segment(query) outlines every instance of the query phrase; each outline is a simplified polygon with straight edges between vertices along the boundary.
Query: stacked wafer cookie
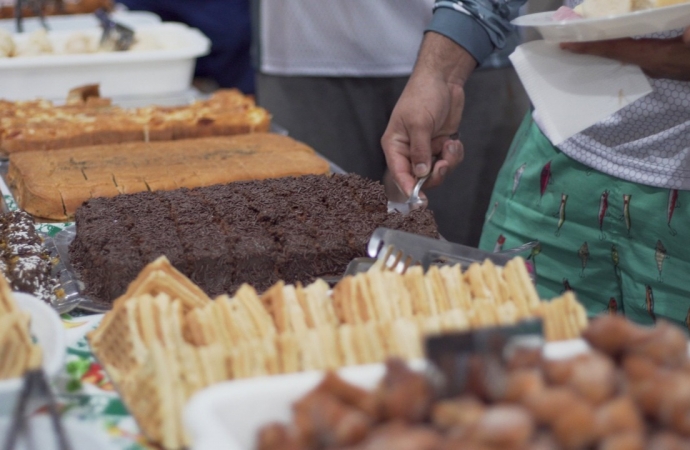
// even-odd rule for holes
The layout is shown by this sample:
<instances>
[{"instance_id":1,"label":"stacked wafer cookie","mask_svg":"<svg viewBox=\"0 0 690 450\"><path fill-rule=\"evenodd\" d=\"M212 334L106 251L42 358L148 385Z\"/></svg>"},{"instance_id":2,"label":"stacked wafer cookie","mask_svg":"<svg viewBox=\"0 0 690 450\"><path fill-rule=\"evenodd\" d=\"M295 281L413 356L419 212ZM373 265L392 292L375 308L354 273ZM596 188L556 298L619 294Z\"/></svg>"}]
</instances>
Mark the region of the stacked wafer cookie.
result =
<instances>
[{"instance_id":1,"label":"stacked wafer cookie","mask_svg":"<svg viewBox=\"0 0 690 450\"><path fill-rule=\"evenodd\" d=\"M18 309L7 280L0 274L0 380L13 378L22 376L28 369L40 367L42 356L40 347L33 343L29 329L30 315Z\"/></svg>"},{"instance_id":2,"label":"stacked wafer cookie","mask_svg":"<svg viewBox=\"0 0 690 450\"><path fill-rule=\"evenodd\" d=\"M188 443L180 424L182 407L195 391L220 380L312 370L333 369L345 366L383 361L391 355L410 359L423 357L422 339L425 334L462 330L513 323L529 317L544 317L547 340L576 338L587 322L584 310L569 293L549 304L540 301L521 259L514 259L504 269L487 262L473 265L463 273L459 267L432 267L426 274L415 266L402 275L377 269L341 280L331 292L327 284L321 279L307 286L278 283L261 295L248 285L243 285L233 297L221 296L212 302L197 286L175 270L163 256L145 268L89 337L94 353L104 365L147 437L167 448L180 448Z\"/></svg>"}]
</instances>

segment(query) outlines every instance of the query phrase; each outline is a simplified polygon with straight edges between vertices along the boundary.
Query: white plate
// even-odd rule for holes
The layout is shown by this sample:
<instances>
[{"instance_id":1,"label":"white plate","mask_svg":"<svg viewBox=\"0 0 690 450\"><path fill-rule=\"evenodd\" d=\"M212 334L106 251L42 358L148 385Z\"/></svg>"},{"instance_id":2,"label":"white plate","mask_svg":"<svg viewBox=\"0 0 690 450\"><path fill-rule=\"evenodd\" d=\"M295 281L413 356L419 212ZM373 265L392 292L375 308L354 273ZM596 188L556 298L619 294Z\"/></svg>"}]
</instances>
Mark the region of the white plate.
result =
<instances>
[{"instance_id":1,"label":"white plate","mask_svg":"<svg viewBox=\"0 0 690 450\"><path fill-rule=\"evenodd\" d=\"M531 14L519 17L511 21L515 25L525 27L532 27L538 30L545 40L555 42L578 42L616 39L637 36L683 28L690 26L690 2L672 6L634 12L617 16L599 18L552 21L553 11Z\"/></svg>"},{"instance_id":2,"label":"white plate","mask_svg":"<svg viewBox=\"0 0 690 450\"><path fill-rule=\"evenodd\" d=\"M43 368L48 379L54 378L62 368L66 351L64 326L58 314L46 303L30 294L14 292L14 297L19 309L29 312L31 316L30 332L41 347L43 355ZM9 414L13 409L15 399L22 385L22 378L13 379L0 381L0 415Z\"/></svg>"},{"instance_id":3,"label":"white plate","mask_svg":"<svg viewBox=\"0 0 690 450\"><path fill-rule=\"evenodd\" d=\"M99 432L99 429L94 425L78 421L74 419L62 419L63 428L71 446L71 450L109 450L113 448L108 442L103 432ZM31 431L31 436L34 449L49 450L58 450L56 436L48 416L45 415L33 416L28 424ZM0 443L4 443L9 421L9 418L0 418ZM14 450L28 450L23 440L20 440Z\"/></svg>"},{"instance_id":4,"label":"white plate","mask_svg":"<svg viewBox=\"0 0 690 450\"><path fill-rule=\"evenodd\" d=\"M217 450L219 441L223 443L223 450L247 450L256 448L256 436L260 428L271 422L278 421L286 423L290 421L292 413L291 408L292 404L316 386L324 375L320 370L302 373L264 377L220 383L198 392L191 398L184 411L183 422L190 434L193 450ZM383 364L372 364L341 369L337 372L347 381L366 389L373 389L384 374L385 369ZM587 351L589 347L581 339L545 345L544 354L546 358L559 358L571 356ZM413 369L422 370L425 366L421 360L412 364Z\"/></svg>"}]
</instances>

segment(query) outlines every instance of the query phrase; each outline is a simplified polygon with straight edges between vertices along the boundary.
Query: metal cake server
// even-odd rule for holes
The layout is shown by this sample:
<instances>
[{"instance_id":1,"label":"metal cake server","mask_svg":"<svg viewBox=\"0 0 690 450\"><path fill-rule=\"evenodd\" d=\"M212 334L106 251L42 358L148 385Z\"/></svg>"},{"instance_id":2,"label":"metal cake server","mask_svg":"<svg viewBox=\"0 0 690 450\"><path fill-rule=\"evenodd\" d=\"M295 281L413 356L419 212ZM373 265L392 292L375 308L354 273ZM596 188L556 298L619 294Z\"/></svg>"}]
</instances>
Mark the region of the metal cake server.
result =
<instances>
[{"instance_id":1,"label":"metal cake server","mask_svg":"<svg viewBox=\"0 0 690 450\"><path fill-rule=\"evenodd\" d=\"M424 208L428 205L428 200L424 198L420 197L421 188L431 175L435 164L437 160L436 156L432 157L431 168L426 176L419 178L409 198L403 202L388 201L387 206L389 213L396 212L402 213L404 215L409 214L412 210Z\"/></svg>"},{"instance_id":2,"label":"metal cake server","mask_svg":"<svg viewBox=\"0 0 690 450\"><path fill-rule=\"evenodd\" d=\"M409 198L404 202L400 202L388 201L387 206L389 213L396 212L402 213L404 215L409 214L412 210L424 207L426 207L428 201L419 196L422 186L429 177L431 173L431 170L427 176L419 178Z\"/></svg>"}]
</instances>

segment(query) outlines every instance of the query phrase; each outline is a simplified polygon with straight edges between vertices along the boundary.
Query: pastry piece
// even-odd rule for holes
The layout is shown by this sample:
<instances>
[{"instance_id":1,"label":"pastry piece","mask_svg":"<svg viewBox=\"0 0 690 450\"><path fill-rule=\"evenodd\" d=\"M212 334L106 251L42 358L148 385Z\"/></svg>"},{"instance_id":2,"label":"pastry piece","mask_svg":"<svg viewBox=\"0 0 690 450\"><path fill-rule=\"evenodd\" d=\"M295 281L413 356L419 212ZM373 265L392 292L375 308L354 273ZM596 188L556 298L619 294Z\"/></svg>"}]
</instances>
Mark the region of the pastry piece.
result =
<instances>
[{"instance_id":1,"label":"pastry piece","mask_svg":"<svg viewBox=\"0 0 690 450\"><path fill-rule=\"evenodd\" d=\"M33 219L30 215L22 211L14 211L0 215L0 271L7 279L12 290L31 294L50 304L65 295L52 273L54 262L46 249L42 238L36 231Z\"/></svg>"},{"instance_id":2,"label":"pastry piece","mask_svg":"<svg viewBox=\"0 0 690 450\"><path fill-rule=\"evenodd\" d=\"M256 105L252 97L246 96L236 89L219 90L207 100L200 100L189 105L173 107L153 106L134 109L125 109L109 105L111 101L99 97L98 93L91 88L81 102L76 100L79 93L71 92L66 105L56 106L48 101L1 102L0 107L0 152L11 153L38 150L51 150L95 145L174 140L213 136L222 136L269 131L271 115L264 109ZM43 49L38 43L23 51L39 52ZM81 86L77 91L85 89Z\"/></svg>"},{"instance_id":3,"label":"pastry piece","mask_svg":"<svg viewBox=\"0 0 690 450\"><path fill-rule=\"evenodd\" d=\"M329 171L328 163L316 155L311 148L288 137L267 133L259 133L230 137L216 137L168 142L136 143L67 149L48 152L24 152L11 155L7 180L20 207L36 217L63 221L71 219L75 211L84 201L97 197L108 197L145 191L168 190L184 187L189 188L239 181L311 174L323 174Z\"/></svg>"}]
</instances>

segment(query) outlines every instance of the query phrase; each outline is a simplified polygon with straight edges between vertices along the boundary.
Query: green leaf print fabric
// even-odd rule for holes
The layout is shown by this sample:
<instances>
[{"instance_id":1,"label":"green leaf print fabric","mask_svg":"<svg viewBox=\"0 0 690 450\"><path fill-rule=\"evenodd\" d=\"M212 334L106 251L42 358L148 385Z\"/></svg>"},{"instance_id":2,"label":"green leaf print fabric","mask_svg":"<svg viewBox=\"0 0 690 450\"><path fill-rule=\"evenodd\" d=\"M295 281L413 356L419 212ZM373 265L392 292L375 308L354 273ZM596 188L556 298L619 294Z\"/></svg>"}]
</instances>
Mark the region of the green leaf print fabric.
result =
<instances>
[{"instance_id":1,"label":"green leaf print fabric","mask_svg":"<svg viewBox=\"0 0 690 450\"><path fill-rule=\"evenodd\" d=\"M540 244L530 256L536 268L538 279L537 287L542 298L550 299L569 289L574 291L591 316L608 312L622 313L637 323L650 324L661 318L670 319L686 328L690 326L690 192L650 187L625 181L599 172L573 160L553 146L528 114L517 134L495 185L481 240L480 247L486 250L514 247L528 241L539 240Z\"/></svg>"}]
</instances>

